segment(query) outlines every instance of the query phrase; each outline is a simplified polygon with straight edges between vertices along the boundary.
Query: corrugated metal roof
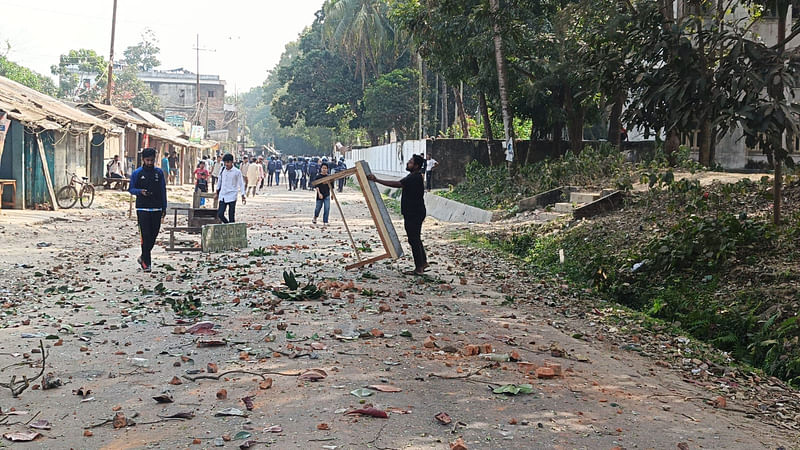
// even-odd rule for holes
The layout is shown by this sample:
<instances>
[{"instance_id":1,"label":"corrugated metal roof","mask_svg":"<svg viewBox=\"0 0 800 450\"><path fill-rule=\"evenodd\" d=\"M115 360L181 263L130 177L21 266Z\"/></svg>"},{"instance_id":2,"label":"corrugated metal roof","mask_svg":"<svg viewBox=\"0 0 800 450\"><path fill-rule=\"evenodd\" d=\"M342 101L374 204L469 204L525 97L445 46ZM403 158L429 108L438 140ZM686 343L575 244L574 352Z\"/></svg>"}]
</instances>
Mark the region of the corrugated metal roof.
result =
<instances>
[{"instance_id":1,"label":"corrugated metal roof","mask_svg":"<svg viewBox=\"0 0 800 450\"><path fill-rule=\"evenodd\" d=\"M78 108L94 116L107 120L113 121L122 125L130 124L147 128L164 128L156 123L150 123L149 121L138 118L126 111L112 105L107 105L102 103L92 102L77 105Z\"/></svg>"},{"instance_id":2,"label":"corrugated metal roof","mask_svg":"<svg viewBox=\"0 0 800 450\"><path fill-rule=\"evenodd\" d=\"M0 76L0 109L6 112L10 118L17 120L29 126L55 130L67 128L88 129L95 126L106 130L113 128L112 124L65 104L54 98L34 90L7 78Z\"/></svg>"},{"instance_id":3,"label":"corrugated metal roof","mask_svg":"<svg viewBox=\"0 0 800 450\"><path fill-rule=\"evenodd\" d=\"M189 147L191 145L188 140L181 137L182 132L148 112L137 108L132 108L132 113L144 120L159 126L161 129L153 129L147 132L150 135L162 139L177 145Z\"/></svg>"}]
</instances>

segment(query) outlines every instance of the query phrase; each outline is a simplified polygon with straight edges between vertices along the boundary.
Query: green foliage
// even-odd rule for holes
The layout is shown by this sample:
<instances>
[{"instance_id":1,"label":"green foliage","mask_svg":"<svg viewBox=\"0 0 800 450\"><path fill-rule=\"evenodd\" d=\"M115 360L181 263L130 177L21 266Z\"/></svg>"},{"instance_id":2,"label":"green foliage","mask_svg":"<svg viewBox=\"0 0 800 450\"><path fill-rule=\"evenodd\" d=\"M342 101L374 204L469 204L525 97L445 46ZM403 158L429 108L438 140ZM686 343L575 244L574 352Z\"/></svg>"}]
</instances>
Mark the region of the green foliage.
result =
<instances>
[{"instance_id":1,"label":"green foliage","mask_svg":"<svg viewBox=\"0 0 800 450\"><path fill-rule=\"evenodd\" d=\"M125 108L129 107L133 107L157 114L161 114L161 107L160 98L153 93L149 86L138 78L138 71L134 66L129 66L114 75L114 84L112 92L112 101L114 105Z\"/></svg>"},{"instance_id":2,"label":"green foliage","mask_svg":"<svg viewBox=\"0 0 800 450\"><path fill-rule=\"evenodd\" d=\"M8 78L30 88L48 95L53 96L57 94L57 88L50 78L37 73L27 68L8 60L5 56L0 55L0 76Z\"/></svg>"},{"instance_id":3,"label":"green foliage","mask_svg":"<svg viewBox=\"0 0 800 450\"><path fill-rule=\"evenodd\" d=\"M141 71L149 71L161 65L158 56L160 49L158 46L158 40L152 30L146 28L141 35L141 41L135 45L127 47L123 52L124 58L124 62L126 66L131 66Z\"/></svg>"},{"instance_id":4,"label":"green foliage","mask_svg":"<svg viewBox=\"0 0 800 450\"><path fill-rule=\"evenodd\" d=\"M376 136L393 129L397 130L399 139L408 139L413 133L418 115L418 103L415 94L418 84L419 72L412 69L397 69L389 73L382 75L369 85L364 92L363 102L365 110L364 118L367 126Z\"/></svg>"},{"instance_id":5,"label":"green foliage","mask_svg":"<svg viewBox=\"0 0 800 450\"><path fill-rule=\"evenodd\" d=\"M263 247L259 247L254 249L249 252L248 256L253 257L261 257L270 256L274 254L274 253L268 250Z\"/></svg>"},{"instance_id":6,"label":"green foliage","mask_svg":"<svg viewBox=\"0 0 800 450\"><path fill-rule=\"evenodd\" d=\"M297 281L296 276L292 271L283 271L283 283L287 289L273 289L271 293L282 300L296 301L319 300L326 297L326 291L309 282L303 286Z\"/></svg>"},{"instance_id":7,"label":"green foliage","mask_svg":"<svg viewBox=\"0 0 800 450\"><path fill-rule=\"evenodd\" d=\"M775 228L765 217L770 201L763 195L770 183L756 183L745 179L736 183L701 186L695 181L673 181L669 175L653 171L656 181L651 191L636 195L623 211L599 220L567 226L557 223L529 226L514 230L500 231L484 236L468 236L472 243L483 246L489 245L519 258L529 273L562 277L579 287L592 288L601 297L641 311L679 327L699 339L709 342L732 356L800 386L800 327L797 322L796 305L800 299L794 287L799 277L791 270L779 272L771 267L783 266L797 259L789 248L776 255L784 245L792 246L800 232L794 227ZM560 263L559 250L565 253L565 261Z\"/></svg>"},{"instance_id":8,"label":"green foliage","mask_svg":"<svg viewBox=\"0 0 800 450\"><path fill-rule=\"evenodd\" d=\"M614 185L624 171L625 164L622 154L614 148L606 145L598 148L588 147L576 154L569 152L560 158L549 159L519 168L517 177L510 181L507 167L486 167L476 161L470 162L466 167L466 180L442 195L446 197L484 209L495 209L510 208L519 200L564 185L591 185L609 182Z\"/></svg>"},{"instance_id":9,"label":"green foliage","mask_svg":"<svg viewBox=\"0 0 800 450\"><path fill-rule=\"evenodd\" d=\"M51 73L59 77L59 97L70 100L87 101L94 101L100 99L105 93L105 88L107 84L107 74L108 62L93 50L87 49L71 50L66 54L60 56L58 65L51 66ZM81 81L86 79L92 79L93 81L90 86L84 86Z\"/></svg>"}]
</instances>

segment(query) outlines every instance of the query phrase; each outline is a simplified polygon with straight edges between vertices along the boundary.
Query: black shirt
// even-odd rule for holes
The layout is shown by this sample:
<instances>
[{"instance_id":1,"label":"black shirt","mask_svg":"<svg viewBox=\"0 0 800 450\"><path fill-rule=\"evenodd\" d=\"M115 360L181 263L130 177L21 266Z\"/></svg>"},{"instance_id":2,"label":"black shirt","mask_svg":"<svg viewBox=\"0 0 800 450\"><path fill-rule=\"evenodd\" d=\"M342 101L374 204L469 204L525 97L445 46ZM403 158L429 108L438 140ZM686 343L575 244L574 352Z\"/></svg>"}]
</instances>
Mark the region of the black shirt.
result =
<instances>
[{"instance_id":1,"label":"black shirt","mask_svg":"<svg viewBox=\"0 0 800 450\"><path fill-rule=\"evenodd\" d=\"M323 198L326 198L330 196L330 185L326 183L321 183L323 184L316 185L317 188L322 195ZM329 175L324 175L320 174L318 174L314 177L313 181L327 177Z\"/></svg>"},{"instance_id":2,"label":"black shirt","mask_svg":"<svg viewBox=\"0 0 800 450\"><path fill-rule=\"evenodd\" d=\"M403 190L401 200L401 212L404 217L426 217L426 210L424 202L424 184L421 171L417 171L400 180Z\"/></svg>"}]
</instances>

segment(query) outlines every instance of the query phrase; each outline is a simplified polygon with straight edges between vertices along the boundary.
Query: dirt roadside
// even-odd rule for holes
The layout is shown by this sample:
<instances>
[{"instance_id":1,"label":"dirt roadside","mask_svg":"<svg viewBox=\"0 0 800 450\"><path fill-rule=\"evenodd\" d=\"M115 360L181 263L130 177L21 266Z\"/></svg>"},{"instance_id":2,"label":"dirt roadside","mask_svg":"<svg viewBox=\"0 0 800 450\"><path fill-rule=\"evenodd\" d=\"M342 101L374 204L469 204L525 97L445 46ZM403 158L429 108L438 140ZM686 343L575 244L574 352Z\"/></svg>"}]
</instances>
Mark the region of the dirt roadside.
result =
<instances>
[{"instance_id":1,"label":"dirt roadside","mask_svg":"<svg viewBox=\"0 0 800 450\"><path fill-rule=\"evenodd\" d=\"M140 273L133 262L138 254L135 223L127 218L127 204L118 193L100 192L97 209L61 211L59 220L31 225L13 216L0 215L1 304L0 382L38 373L41 355L33 352L41 337L48 350L46 369L65 384L52 390L30 388L14 399L8 389L0 388L1 411L27 411L26 415L9 415L0 422L3 433L29 431L26 421L46 419L52 427L31 443L7 444L24 448L236 448L250 440L280 448L446 448L460 436L469 448L677 448L683 442L690 448L798 448L798 434L765 424L743 412L736 398L727 398L725 408L708 404L709 390L687 381L683 373L606 341L579 339L568 329L600 327L590 315L563 313L570 306L566 288L531 279L492 253L456 245L451 239L454 226L427 220L423 234L434 267L426 280L401 275L411 259L377 264L361 273L343 271L353 254L335 208L328 227L312 226L313 196L307 192L288 192L282 187L269 189L238 209L239 219L248 223L251 248L263 247L270 256L248 256L249 250L227 254L169 254L156 249L153 274ZM284 269L318 282L328 280L330 299L312 302L287 302L271 307L270 286L279 287ZM351 229L362 247L380 248L359 192L348 190L340 196ZM214 335L179 334L185 328L166 301L186 298L201 298L204 319L215 323ZM545 379L523 373L531 365L488 361L482 355L463 355L466 345L490 345L494 354L511 354L534 365L559 364L564 376ZM272 372L268 390L262 376L235 372L218 379L191 381L183 376L207 375L208 363L216 364L220 371ZM532 385L532 394L494 394L491 388L511 383ZM402 392L373 392L362 399L350 392L371 385L391 385ZM368 404L388 413L388 420L347 413ZM116 428L105 422L119 412L138 425ZM315 383L299 375L309 369L322 369L327 376ZM167 390L175 402L161 405L152 399ZM197 341L225 340L227 345L203 347ZM248 417L215 415L232 407ZM444 411L453 421L442 426L434 417ZM162 418L189 411L192 419ZM188 192L177 189L169 195L188 198ZM241 398L253 396L250 412Z\"/></svg>"}]
</instances>

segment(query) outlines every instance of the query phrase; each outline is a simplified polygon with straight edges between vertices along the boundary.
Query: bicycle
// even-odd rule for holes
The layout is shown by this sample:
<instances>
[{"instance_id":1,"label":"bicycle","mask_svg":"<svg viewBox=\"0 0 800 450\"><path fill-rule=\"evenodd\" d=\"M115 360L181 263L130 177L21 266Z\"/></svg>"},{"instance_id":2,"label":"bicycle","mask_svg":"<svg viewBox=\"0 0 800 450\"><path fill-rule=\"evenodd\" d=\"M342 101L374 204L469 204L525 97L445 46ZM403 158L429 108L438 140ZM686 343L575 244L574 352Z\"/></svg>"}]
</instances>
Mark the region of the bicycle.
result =
<instances>
[{"instance_id":1,"label":"bicycle","mask_svg":"<svg viewBox=\"0 0 800 450\"><path fill-rule=\"evenodd\" d=\"M89 208L93 202L95 194L94 186L89 182L87 177L79 177L74 173L67 172L69 179L69 184L63 187L57 192L56 199L59 207L66 209L72 208L80 199L81 206L85 208ZM80 184L80 192L75 186Z\"/></svg>"}]
</instances>

